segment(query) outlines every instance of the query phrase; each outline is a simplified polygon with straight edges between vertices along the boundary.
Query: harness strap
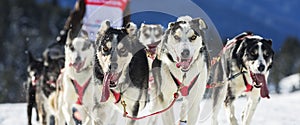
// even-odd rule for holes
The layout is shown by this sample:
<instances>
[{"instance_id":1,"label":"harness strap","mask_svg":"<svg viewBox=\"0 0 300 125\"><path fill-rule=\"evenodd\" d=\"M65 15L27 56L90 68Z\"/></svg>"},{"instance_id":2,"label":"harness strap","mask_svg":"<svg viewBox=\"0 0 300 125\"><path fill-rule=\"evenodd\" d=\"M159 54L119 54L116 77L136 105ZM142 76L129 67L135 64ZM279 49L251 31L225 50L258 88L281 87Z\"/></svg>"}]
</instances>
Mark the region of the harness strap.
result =
<instances>
[{"instance_id":1,"label":"harness strap","mask_svg":"<svg viewBox=\"0 0 300 125\"><path fill-rule=\"evenodd\" d=\"M244 92L248 92L252 91L253 87L251 84L249 84L246 78L245 74L243 74L243 78L245 86L246 86L246 90L244 90Z\"/></svg>"},{"instance_id":2,"label":"harness strap","mask_svg":"<svg viewBox=\"0 0 300 125\"><path fill-rule=\"evenodd\" d=\"M182 82L180 82L170 71L170 73L172 77L172 78L179 89L180 92L182 96L188 96L189 94L190 89L193 87L200 74L200 73L193 78L193 79L188 86L184 86Z\"/></svg>"},{"instance_id":3,"label":"harness strap","mask_svg":"<svg viewBox=\"0 0 300 125\"><path fill-rule=\"evenodd\" d=\"M91 76L83 85L82 87L76 80L71 79L71 81L75 89L77 94L78 94L78 98L77 99L76 104L80 105L84 104L82 102L83 96L85 92L85 91L89 84L91 79Z\"/></svg>"},{"instance_id":4,"label":"harness strap","mask_svg":"<svg viewBox=\"0 0 300 125\"><path fill-rule=\"evenodd\" d=\"M164 112L170 109L174 104L179 96L178 92L175 92L174 94L174 98L168 107L159 111L155 112L151 114L139 117L137 117L129 116L127 111L126 110L126 104L124 100L121 101L121 103L123 107L124 112L123 117L124 117L134 120L140 120L146 118L150 116L153 116Z\"/></svg>"},{"instance_id":5,"label":"harness strap","mask_svg":"<svg viewBox=\"0 0 300 125\"><path fill-rule=\"evenodd\" d=\"M111 89L110 90L114 96L116 101L114 103L116 104L120 102L121 98L121 93L119 93Z\"/></svg>"}]
</instances>

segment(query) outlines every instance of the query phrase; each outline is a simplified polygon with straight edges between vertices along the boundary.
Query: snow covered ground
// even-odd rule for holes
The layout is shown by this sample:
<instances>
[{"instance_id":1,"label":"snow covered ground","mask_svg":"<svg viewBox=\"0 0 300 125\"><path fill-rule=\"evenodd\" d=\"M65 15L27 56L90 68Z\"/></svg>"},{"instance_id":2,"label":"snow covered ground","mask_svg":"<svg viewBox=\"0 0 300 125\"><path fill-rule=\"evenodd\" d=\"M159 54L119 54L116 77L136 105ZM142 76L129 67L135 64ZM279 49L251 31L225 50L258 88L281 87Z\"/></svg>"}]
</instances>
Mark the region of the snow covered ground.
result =
<instances>
[{"instance_id":1,"label":"snow covered ground","mask_svg":"<svg viewBox=\"0 0 300 125\"><path fill-rule=\"evenodd\" d=\"M300 113L300 91L295 93L278 95L275 94L271 95L271 99L261 99L261 101L257 108L257 109L252 121L252 125L300 125L300 118L299 120ZM8 104L0 104L0 125L26 125L26 103L11 104L7 103ZM201 115L199 119L199 124L204 125L210 125L210 114L209 109L205 108L209 101L204 101L201 105L202 110ZM237 100L235 104L237 108L237 115L239 115L239 120L241 120L240 115L241 117L242 108L246 102L245 97ZM222 125L229 125L228 121L227 121L225 112L223 109L219 115L219 120ZM126 119L122 118L120 113L120 118L117 125L123 125ZM175 109L179 108L179 104L175 104ZM178 113L177 109L174 113ZM35 115L34 113L33 119L35 119ZM161 120L159 119L159 123L161 124ZM38 125L35 121L34 125Z\"/></svg>"}]
</instances>

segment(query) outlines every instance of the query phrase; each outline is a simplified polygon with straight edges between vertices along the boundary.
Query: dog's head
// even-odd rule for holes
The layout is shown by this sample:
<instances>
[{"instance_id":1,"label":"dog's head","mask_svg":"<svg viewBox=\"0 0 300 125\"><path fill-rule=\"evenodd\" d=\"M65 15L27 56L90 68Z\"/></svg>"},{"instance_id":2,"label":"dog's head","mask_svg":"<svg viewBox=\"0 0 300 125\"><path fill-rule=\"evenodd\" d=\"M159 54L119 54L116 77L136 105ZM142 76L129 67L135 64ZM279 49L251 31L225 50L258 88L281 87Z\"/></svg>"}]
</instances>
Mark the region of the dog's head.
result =
<instances>
[{"instance_id":1,"label":"dog's head","mask_svg":"<svg viewBox=\"0 0 300 125\"><path fill-rule=\"evenodd\" d=\"M29 62L27 66L27 71L29 76L28 76L30 81L28 82L31 83L32 85L36 85L39 81L42 75L43 67L43 63L42 59L38 59L34 58L31 52L29 50L28 53L28 62Z\"/></svg>"},{"instance_id":2,"label":"dog's head","mask_svg":"<svg viewBox=\"0 0 300 125\"><path fill-rule=\"evenodd\" d=\"M146 24L142 23L140 28L139 31L139 40L151 53L155 53L157 45L161 42L161 38L162 38L164 32L163 31L163 27L159 24Z\"/></svg>"},{"instance_id":3,"label":"dog's head","mask_svg":"<svg viewBox=\"0 0 300 125\"><path fill-rule=\"evenodd\" d=\"M131 36L132 32L136 31L133 26L131 22L126 28L118 29L111 27L109 21L103 21L99 30L96 42L97 46L97 48L96 53L99 64L104 73L104 84L108 83L110 87L116 87L118 82L121 75L129 64L134 54L137 50L136 46L134 45L138 42L134 40L133 40Z\"/></svg>"},{"instance_id":4,"label":"dog's head","mask_svg":"<svg viewBox=\"0 0 300 125\"><path fill-rule=\"evenodd\" d=\"M94 48L93 43L89 40L87 32L83 31L79 32L81 33L76 37L71 37L73 36L71 31L69 31L65 47L65 52L66 58L65 56L66 61L65 66L73 67L71 68L74 69L75 72L79 72L89 67L92 63L94 55Z\"/></svg>"},{"instance_id":5,"label":"dog's head","mask_svg":"<svg viewBox=\"0 0 300 125\"><path fill-rule=\"evenodd\" d=\"M58 47L52 46L54 47L49 47L44 50L43 55L43 68L44 66L43 73L43 86L44 92L47 96L48 95L53 91L55 90L56 85L56 81L59 75L61 70L64 66L64 55L63 50L62 50Z\"/></svg>"},{"instance_id":6,"label":"dog's head","mask_svg":"<svg viewBox=\"0 0 300 125\"><path fill-rule=\"evenodd\" d=\"M236 54L237 55L240 62L241 66L243 66L247 69L249 69L252 73L257 74L265 74L270 70L272 66L272 62L274 54L274 52L271 46L272 46L272 40L261 38L263 37L257 36L251 36L249 37L245 37L245 38L237 49Z\"/></svg>"},{"instance_id":7,"label":"dog's head","mask_svg":"<svg viewBox=\"0 0 300 125\"><path fill-rule=\"evenodd\" d=\"M176 62L176 66L182 70L183 71L188 71L192 63L198 58L199 54L203 54L203 50L206 50L203 35L203 31L208 28L207 27L206 23L201 19L199 18L195 19L191 19L191 17L186 16L185 18L181 17L176 21L178 22L173 22L169 23L168 29L166 31L165 35L163 39L162 48L168 49L167 50L167 56L172 62Z\"/></svg>"},{"instance_id":8,"label":"dog's head","mask_svg":"<svg viewBox=\"0 0 300 125\"><path fill-rule=\"evenodd\" d=\"M242 39L240 44L237 49L236 53L237 59L237 63L239 64L240 68L243 67L249 71L250 76L253 80L255 82L254 85L262 88L263 92L261 90L261 96L264 97L268 97L267 87L266 83L268 75L273 63L273 60L274 52L271 46L272 46L272 40L268 39L265 39L259 36L255 35L249 35L251 36L247 36ZM263 91L266 90L265 92Z\"/></svg>"}]
</instances>

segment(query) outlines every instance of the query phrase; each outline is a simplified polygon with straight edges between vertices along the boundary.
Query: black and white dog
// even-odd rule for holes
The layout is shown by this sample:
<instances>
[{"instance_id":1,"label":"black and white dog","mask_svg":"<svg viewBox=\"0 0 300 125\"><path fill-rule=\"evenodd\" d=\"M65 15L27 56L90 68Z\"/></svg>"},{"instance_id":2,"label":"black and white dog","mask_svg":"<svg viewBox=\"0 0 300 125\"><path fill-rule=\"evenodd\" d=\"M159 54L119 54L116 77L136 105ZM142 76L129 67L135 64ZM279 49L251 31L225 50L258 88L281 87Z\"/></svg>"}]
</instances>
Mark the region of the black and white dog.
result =
<instances>
[{"instance_id":1,"label":"black and white dog","mask_svg":"<svg viewBox=\"0 0 300 125\"><path fill-rule=\"evenodd\" d=\"M221 102L225 100L225 107L227 110L229 115L229 119L232 125L237 125L238 122L235 116L235 109L233 103L233 101L243 94L246 94L248 98L247 106L245 108L242 115L242 125L249 125L255 111L256 107L259 102L260 98L270 98L267 86L267 80L272 64L274 53L271 47L272 45L272 40L262 38L261 36L255 35L249 32L245 32L228 41L223 50L223 63L225 74L226 79L224 89L223 91L219 91L214 93L215 96L214 101L215 101L214 106L213 124L217 124L217 116L220 108Z\"/></svg>"},{"instance_id":2,"label":"black and white dog","mask_svg":"<svg viewBox=\"0 0 300 125\"><path fill-rule=\"evenodd\" d=\"M26 95L27 103L27 111L28 125L30 125L32 124L31 120L32 116L32 109L35 108L36 112L36 120L39 121L39 116L37 104L36 99L36 88L37 84L40 84L37 82L41 82L41 78L43 69L43 63L42 59L38 59L34 58L31 52L29 50L28 53L28 62L29 62L27 66L28 79L25 84L26 91L27 97Z\"/></svg>"},{"instance_id":3,"label":"black and white dog","mask_svg":"<svg viewBox=\"0 0 300 125\"><path fill-rule=\"evenodd\" d=\"M180 124L184 124L193 125L197 124L200 108L200 102L204 93L206 84L208 79L209 70L208 57L208 52L206 48L204 36L205 31L207 28L205 21L199 18L193 19L188 16L178 17L178 20L175 22L171 22L166 30L161 43L159 46L158 57L161 61L161 70L159 74L154 73L154 77L161 77L159 81L161 80L161 91L162 95L160 96L161 100L158 105L163 106L159 108L164 108L168 107L177 94L181 95L183 98L182 106L180 112ZM170 110L162 114L163 118L164 125L173 124L175 123L175 121L172 108Z\"/></svg>"},{"instance_id":4,"label":"black and white dog","mask_svg":"<svg viewBox=\"0 0 300 125\"><path fill-rule=\"evenodd\" d=\"M101 87L98 91L97 97L101 103L113 103L121 109L124 109L124 115L126 111L130 116L137 117L139 112L144 108L147 102L148 94L148 76L149 72L147 58L144 49L145 48L142 44L137 41L136 37L131 36L136 29L134 30L131 29L136 25L130 22L126 28L118 29L111 27L109 21L103 21L99 30L97 39L96 43L97 47L96 51L95 74L96 79L98 79ZM135 120L131 120L126 124L135 124ZM103 120L103 115L100 116Z\"/></svg>"}]
</instances>

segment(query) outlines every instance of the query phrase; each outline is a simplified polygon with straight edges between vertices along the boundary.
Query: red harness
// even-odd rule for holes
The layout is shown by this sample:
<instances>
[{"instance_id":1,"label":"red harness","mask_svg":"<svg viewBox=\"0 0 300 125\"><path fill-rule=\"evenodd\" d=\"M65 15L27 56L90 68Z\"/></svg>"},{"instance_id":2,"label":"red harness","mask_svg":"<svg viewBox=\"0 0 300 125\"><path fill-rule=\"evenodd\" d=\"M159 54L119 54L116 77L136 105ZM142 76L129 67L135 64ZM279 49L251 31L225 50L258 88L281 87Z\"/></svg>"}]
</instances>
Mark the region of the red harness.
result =
<instances>
[{"instance_id":1,"label":"red harness","mask_svg":"<svg viewBox=\"0 0 300 125\"><path fill-rule=\"evenodd\" d=\"M180 91L181 95L184 96L188 96L189 94L190 89L194 86L195 83L198 78L198 77L200 74L200 73L193 78L193 79L188 86L183 85L183 83L178 80L172 73L170 73L172 77L172 78L177 86L179 91Z\"/></svg>"},{"instance_id":2,"label":"red harness","mask_svg":"<svg viewBox=\"0 0 300 125\"><path fill-rule=\"evenodd\" d=\"M91 76L83 85L82 87L76 80L71 79L71 81L73 84L77 94L78 94L78 98L76 102L76 104L82 105L83 104L82 101L84 93L90 82L91 78Z\"/></svg>"},{"instance_id":3,"label":"red harness","mask_svg":"<svg viewBox=\"0 0 300 125\"><path fill-rule=\"evenodd\" d=\"M121 98L121 93L115 91L111 89L110 90L115 98L116 102L115 100L115 104L120 102Z\"/></svg>"}]
</instances>

